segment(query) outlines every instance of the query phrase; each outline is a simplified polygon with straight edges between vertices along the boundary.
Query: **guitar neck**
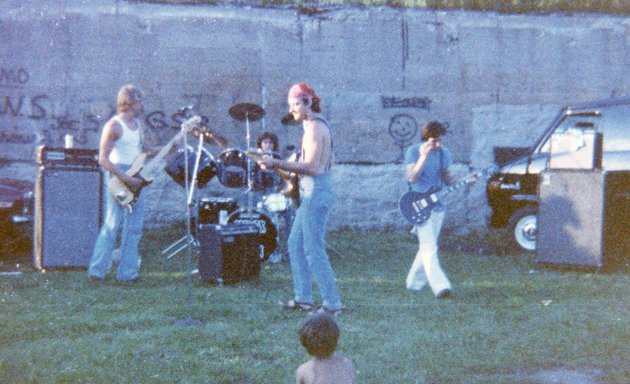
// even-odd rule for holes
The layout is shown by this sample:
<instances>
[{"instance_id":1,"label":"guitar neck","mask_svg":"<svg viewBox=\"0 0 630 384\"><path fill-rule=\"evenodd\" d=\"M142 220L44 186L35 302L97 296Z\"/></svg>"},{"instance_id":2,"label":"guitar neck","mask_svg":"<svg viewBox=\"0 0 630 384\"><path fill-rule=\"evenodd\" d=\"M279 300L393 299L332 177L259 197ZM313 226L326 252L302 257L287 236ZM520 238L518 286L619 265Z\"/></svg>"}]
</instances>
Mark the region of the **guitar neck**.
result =
<instances>
[{"instance_id":1,"label":"guitar neck","mask_svg":"<svg viewBox=\"0 0 630 384\"><path fill-rule=\"evenodd\" d=\"M440 198L441 198L462 187L466 185L467 184L467 180L462 180L445 188L441 190L437 193Z\"/></svg>"},{"instance_id":2,"label":"guitar neck","mask_svg":"<svg viewBox=\"0 0 630 384\"><path fill-rule=\"evenodd\" d=\"M177 135L172 138L167 144L162 147L158 154L153 157L143 168L142 172L144 177L151 176L155 170L168 153L178 140L182 138L185 133L184 131L180 131Z\"/></svg>"},{"instance_id":3,"label":"guitar neck","mask_svg":"<svg viewBox=\"0 0 630 384\"><path fill-rule=\"evenodd\" d=\"M280 169L275 169L274 171L278 174L285 180L289 180L292 178L293 174L290 172L285 171Z\"/></svg>"}]
</instances>

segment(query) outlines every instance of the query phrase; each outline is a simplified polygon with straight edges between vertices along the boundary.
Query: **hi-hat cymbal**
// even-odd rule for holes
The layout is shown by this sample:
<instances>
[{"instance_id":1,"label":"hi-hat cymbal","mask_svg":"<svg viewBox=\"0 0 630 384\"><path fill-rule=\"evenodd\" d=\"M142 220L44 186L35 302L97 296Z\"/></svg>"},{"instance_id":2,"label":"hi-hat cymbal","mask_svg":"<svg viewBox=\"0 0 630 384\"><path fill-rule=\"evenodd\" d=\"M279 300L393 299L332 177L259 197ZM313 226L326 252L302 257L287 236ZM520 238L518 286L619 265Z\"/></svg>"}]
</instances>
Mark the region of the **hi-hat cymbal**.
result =
<instances>
[{"instance_id":1,"label":"hi-hat cymbal","mask_svg":"<svg viewBox=\"0 0 630 384\"><path fill-rule=\"evenodd\" d=\"M204 140L211 144L221 147L225 147L228 143L227 139L220 135L214 132L207 127L201 126L202 127L195 128L191 131L192 135L199 138L199 135L203 135Z\"/></svg>"},{"instance_id":2,"label":"hi-hat cymbal","mask_svg":"<svg viewBox=\"0 0 630 384\"><path fill-rule=\"evenodd\" d=\"M286 126L287 125L296 125L300 124L296 121L291 113L286 113L281 119L281 124Z\"/></svg>"},{"instance_id":3,"label":"hi-hat cymbal","mask_svg":"<svg viewBox=\"0 0 630 384\"><path fill-rule=\"evenodd\" d=\"M260 120L265 114L263 108L258 105L250 103L241 103L233 105L229 110L230 117L240 121L244 121L249 120L250 122Z\"/></svg>"}]
</instances>

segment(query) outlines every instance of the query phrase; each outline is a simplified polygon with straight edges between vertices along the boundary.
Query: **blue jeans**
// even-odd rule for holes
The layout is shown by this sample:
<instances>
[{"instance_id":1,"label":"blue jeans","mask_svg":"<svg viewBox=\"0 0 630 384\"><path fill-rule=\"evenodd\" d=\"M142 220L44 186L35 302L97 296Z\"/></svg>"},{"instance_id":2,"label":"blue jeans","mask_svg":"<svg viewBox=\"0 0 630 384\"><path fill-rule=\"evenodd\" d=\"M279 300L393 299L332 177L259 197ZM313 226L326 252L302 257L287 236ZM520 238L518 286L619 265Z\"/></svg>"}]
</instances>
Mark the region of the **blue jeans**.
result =
<instances>
[{"instance_id":1,"label":"blue jeans","mask_svg":"<svg viewBox=\"0 0 630 384\"><path fill-rule=\"evenodd\" d=\"M102 278L107 274L112 265L111 256L116 243L117 237L120 231L120 259L116 279L123 281L129 281L138 277L139 265L138 245L142 235L143 226L144 197L142 193L133 207L131 212L126 208L119 205L110 193L106 190L104 221L96 241L94 251L90 262L88 271L89 275ZM105 176L106 186L112 176L107 172ZM130 166L119 165L121 170L126 171Z\"/></svg>"},{"instance_id":2,"label":"blue jeans","mask_svg":"<svg viewBox=\"0 0 630 384\"><path fill-rule=\"evenodd\" d=\"M311 277L315 280L325 307L331 309L340 309L342 306L336 284L333 270L326 250L325 235L328 215L334 201L334 196L330 172L316 176L303 176L300 181L301 201L294 218L288 241L289 256L292 273L294 289L294 299L301 303L313 303Z\"/></svg>"}]
</instances>

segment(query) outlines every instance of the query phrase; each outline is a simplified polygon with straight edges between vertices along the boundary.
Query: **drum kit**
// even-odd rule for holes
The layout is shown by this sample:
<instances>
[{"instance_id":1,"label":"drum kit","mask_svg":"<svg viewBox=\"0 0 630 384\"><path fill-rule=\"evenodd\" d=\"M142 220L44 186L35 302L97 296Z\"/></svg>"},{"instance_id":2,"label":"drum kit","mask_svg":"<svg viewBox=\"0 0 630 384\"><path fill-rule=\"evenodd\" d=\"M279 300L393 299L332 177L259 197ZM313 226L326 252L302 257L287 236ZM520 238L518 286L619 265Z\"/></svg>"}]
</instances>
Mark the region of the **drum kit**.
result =
<instances>
[{"instance_id":1,"label":"drum kit","mask_svg":"<svg viewBox=\"0 0 630 384\"><path fill-rule=\"evenodd\" d=\"M188 207L197 205L196 218L188 208L189 223L193 229L188 235L166 248L162 253L167 253L188 238L192 237L194 242L194 234L200 225L215 224L225 228L237 225L255 227L255 236L260 248L260 261L267 261L278 246L279 238L280 216L287 217L293 206L291 199L279 192L283 179L274 171L262 169L248 154L254 153L250 147L251 138L250 131L250 123L261 119L265 113L262 107L251 103L240 103L232 106L229 110L229 115L237 121L245 122L247 147L245 151L235 148L226 148L216 157L203 147L204 140L217 147L227 147L227 140L205 127L192 130L192 134L200 140L196 150L184 143L184 147L169 161L164 169L175 182L186 189L188 197ZM212 197L196 198L195 189L203 187L215 177L225 187L232 189L246 189L242 196L247 198L239 201L230 197ZM172 257L189 245L185 244L166 257ZM276 153L269 155L280 158Z\"/></svg>"}]
</instances>

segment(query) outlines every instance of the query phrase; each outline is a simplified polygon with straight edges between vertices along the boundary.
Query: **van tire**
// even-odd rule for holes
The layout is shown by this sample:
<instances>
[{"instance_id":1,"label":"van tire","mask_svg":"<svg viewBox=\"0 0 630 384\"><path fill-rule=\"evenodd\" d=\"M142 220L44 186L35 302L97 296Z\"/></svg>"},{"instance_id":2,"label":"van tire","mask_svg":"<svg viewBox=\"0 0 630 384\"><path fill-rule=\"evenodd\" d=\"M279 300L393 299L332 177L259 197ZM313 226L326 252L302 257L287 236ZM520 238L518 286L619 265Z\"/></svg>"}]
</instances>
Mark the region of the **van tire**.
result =
<instances>
[{"instance_id":1,"label":"van tire","mask_svg":"<svg viewBox=\"0 0 630 384\"><path fill-rule=\"evenodd\" d=\"M537 216L538 212L537 207L529 205L519 209L513 213L508 222L509 234L509 238L512 248L529 253L534 253L536 249L537 223Z\"/></svg>"}]
</instances>

